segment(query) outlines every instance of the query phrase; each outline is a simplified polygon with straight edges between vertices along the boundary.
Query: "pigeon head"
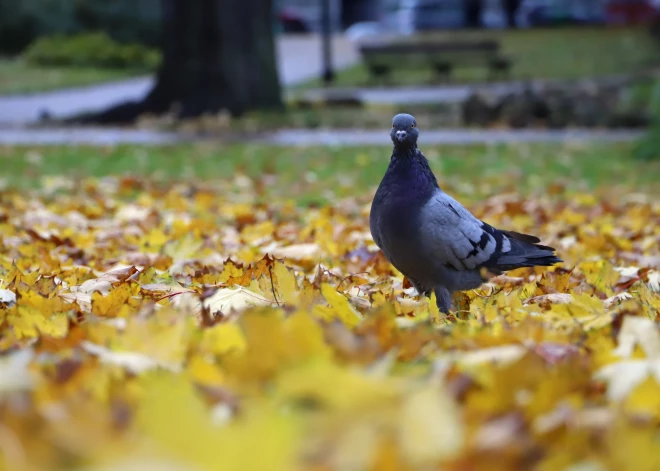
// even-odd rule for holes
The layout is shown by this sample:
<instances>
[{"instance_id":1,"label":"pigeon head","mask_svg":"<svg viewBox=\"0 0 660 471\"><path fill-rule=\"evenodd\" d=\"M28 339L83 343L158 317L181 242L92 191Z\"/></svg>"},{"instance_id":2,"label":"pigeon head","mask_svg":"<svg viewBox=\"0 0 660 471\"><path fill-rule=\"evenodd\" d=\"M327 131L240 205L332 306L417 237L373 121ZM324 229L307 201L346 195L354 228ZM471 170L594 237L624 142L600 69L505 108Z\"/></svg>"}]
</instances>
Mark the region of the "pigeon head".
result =
<instances>
[{"instance_id":1,"label":"pigeon head","mask_svg":"<svg viewBox=\"0 0 660 471\"><path fill-rule=\"evenodd\" d=\"M392 121L392 127L390 134L392 140L395 148L404 149L415 147L417 143L419 132L415 118L412 115L403 113L395 115Z\"/></svg>"}]
</instances>

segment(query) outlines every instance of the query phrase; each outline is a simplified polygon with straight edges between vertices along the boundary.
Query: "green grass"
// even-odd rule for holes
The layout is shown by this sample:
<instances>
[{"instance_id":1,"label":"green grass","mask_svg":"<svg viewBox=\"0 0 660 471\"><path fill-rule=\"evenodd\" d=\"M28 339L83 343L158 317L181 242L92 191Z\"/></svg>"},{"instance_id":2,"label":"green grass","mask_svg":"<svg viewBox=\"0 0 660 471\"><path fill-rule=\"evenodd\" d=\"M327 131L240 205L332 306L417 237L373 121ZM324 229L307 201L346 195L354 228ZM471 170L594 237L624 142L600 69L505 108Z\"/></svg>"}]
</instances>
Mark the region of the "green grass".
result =
<instances>
[{"instance_id":1,"label":"green grass","mask_svg":"<svg viewBox=\"0 0 660 471\"><path fill-rule=\"evenodd\" d=\"M390 148L385 146L345 148L335 147L279 147L263 145L240 145L196 144L164 147L120 146L104 148L84 147L0 147L0 160L3 170L3 186L27 189L49 183L41 177L63 175L78 181L87 176L100 177L111 175L149 176L154 181L166 183L179 179L214 180L231 180L241 171L251 176L272 175L264 183L262 197L295 198L301 203L321 202L338 197L365 194L379 182L389 162ZM423 150L442 183L462 193L490 193L509 190L532 192L549 184L564 183L569 189L587 191L612 185L628 185L638 191L657 192L660 188L657 177L660 172L660 162L642 163L631 158L632 144L515 144L517 145L423 146Z\"/></svg>"},{"instance_id":2,"label":"green grass","mask_svg":"<svg viewBox=\"0 0 660 471\"><path fill-rule=\"evenodd\" d=\"M18 59L0 59L0 95L10 95L55 90L69 87L84 86L131 77L145 73L144 71L104 69L96 68L50 67L40 67L29 65Z\"/></svg>"},{"instance_id":3,"label":"green grass","mask_svg":"<svg viewBox=\"0 0 660 471\"><path fill-rule=\"evenodd\" d=\"M437 32L411 37L410 42L423 38L432 38L439 41L484 38L492 38L500 41L502 53L512 59L511 79L571 79L638 72L654 65L659 65L657 48L644 28L560 28L556 29L531 29L492 31L463 31ZM389 85L415 85L433 81L432 71L420 67L410 70L393 69ZM362 86L370 83L367 68L360 64L338 73L334 86ZM484 68L456 69L451 79L456 82L487 82L487 72ZM317 80L306 83L302 87L319 87L321 82Z\"/></svg>"}]
</instances>

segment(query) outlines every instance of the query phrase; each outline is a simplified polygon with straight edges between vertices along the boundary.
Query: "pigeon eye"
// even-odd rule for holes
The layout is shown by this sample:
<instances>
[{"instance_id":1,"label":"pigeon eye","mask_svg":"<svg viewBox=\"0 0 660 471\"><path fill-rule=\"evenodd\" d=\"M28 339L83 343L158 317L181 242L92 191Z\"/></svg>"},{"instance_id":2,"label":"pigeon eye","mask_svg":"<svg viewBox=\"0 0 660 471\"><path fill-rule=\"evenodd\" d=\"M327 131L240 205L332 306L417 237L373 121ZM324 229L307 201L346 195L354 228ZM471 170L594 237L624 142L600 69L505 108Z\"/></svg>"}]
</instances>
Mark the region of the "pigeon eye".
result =
<instances>
[{"instance_id":1,"label":"pigeon eye","mask_svg":"<svg viewBox=\"0 0 660 471\"><path fill-rule=\"evenodd\" d=\"M412 125L411 123L411 128L414 128L415 126L414 122Z\"/></svg>"}]
</instances>

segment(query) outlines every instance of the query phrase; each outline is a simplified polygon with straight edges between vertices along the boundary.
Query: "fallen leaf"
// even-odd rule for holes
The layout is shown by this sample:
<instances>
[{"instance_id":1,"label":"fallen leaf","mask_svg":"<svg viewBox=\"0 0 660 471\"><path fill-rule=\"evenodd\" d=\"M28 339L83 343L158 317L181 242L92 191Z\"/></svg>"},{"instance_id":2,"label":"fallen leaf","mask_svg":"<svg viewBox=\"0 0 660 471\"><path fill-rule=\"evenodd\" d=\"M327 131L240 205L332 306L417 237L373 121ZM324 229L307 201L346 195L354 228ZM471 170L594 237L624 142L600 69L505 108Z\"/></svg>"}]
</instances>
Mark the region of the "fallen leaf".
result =
<instances>
[{"instance_id":1,"label":"fallen leaf","mask_svg":"<svg viewBox=\"0 0 660 471\"><path fill-rule=\"evenodd\" d=\"M160 368L166 369L175 372L180 371L181 367L180 365L165 364L147 356L141 353L113 351L99 345L94 344L90 342L84 341L81 345L86 352L99 358L102 363L121 367L134 374L139 374L149 370Z\"/></svg>"},{"instance_id":2,"label":"fallen leaf","mask_svg":"<svg viewBox=\"0 0 660 471\"><path fill-rule=\"evenodd\" d=\"M7 354L0 355L0 397L5 394L20 391L32 389L35 383L35 375L30 372L29 366L34 357L34 352L30 347Z\"/></svg>"},{"instance_id":3,"label":"fallen leaf","mask_svg":"<svg viewBox=\"0 0 660 471\"><path fill-rule=\"evenodd\" d=\"M430 386L413 393L407 397L401 411L400 421L402 438L402 451L408 458L410 462L418 466L428 466L441 460L454 457L459 455L465 443L465 431L461 416L456 405L450 395L442 388Z\"/></svg>"},{"instance_id":4,"label":"fallen leaf","mask_svg":"<svg viewBox=\"0 0 660 471\"><path fill-rule=\"evenodd\" d=\"M0 289L0 307L9 308L16 304L16 294L9 290L4 289Z\"/></svg>"},{"instance_id":5,"label":"fallen leaf","mask_svg":"<svg viewBox=\"0 0 660 471\"><path fill-rule=\"evenodd\" d=\"M218 290L211 296L204 300L202 304L204 308L208 309L211 315L227 315L233 312L245 310L250 307L276 305L275 301L270 300L242 286L236 286L232 288L223 288Z\"/></svg>"}]
</instances>

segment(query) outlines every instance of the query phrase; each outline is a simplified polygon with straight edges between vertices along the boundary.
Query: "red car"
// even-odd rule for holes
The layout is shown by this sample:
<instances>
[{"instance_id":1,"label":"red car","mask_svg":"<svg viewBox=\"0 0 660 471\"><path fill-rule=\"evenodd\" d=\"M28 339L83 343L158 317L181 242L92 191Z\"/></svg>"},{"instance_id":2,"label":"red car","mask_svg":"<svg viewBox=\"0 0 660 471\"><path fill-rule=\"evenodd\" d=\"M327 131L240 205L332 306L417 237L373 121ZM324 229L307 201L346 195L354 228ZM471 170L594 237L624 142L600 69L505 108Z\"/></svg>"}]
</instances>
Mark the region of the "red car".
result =
<instances>
[{"instance_id":1,"label":"red car","mask_svg":"<svg viewBox=\"0 0 660 471\"><path fill-rule=\"evenodd\" d=\"M613 0L607 3L606 10L607 22L613 24L642 24L650 21L659 15L658 7L653 4L658 3L650 0Z\"/></svg>"},{"instance_id":2,"label":"red car","mask_svg":"<svg viewBox=\"0 0 660 471\"><path fill-rule=\"evenodd\" d=\"M294 10L289 8L284 8L279 11L278 19L281 24L285 33L306 33L310 32L310 29L301 15Z\"/></svg>"}]
</instances>

